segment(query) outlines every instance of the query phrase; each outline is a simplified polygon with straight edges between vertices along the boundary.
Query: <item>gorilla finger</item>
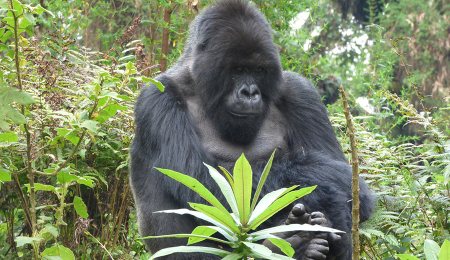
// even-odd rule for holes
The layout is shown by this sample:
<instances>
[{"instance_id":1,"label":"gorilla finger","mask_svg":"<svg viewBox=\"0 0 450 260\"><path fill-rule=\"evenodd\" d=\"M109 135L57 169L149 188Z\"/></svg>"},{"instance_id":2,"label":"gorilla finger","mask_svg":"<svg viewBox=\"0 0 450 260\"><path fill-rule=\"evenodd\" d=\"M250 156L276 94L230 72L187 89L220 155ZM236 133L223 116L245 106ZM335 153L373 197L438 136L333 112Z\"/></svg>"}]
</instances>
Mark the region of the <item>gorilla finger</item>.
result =
<instances>
[{"instance_id":1,"label":"gorilla finger","mask_svg":"<svg viewBox=\"0 0 450 260\"><path fill-rule=\"evenodd\" d=\"M288 241L287 242L291 244L291 247L295 249L300 247L304 243L304 239L303 239L300 237L296 235L294 235L284 240Z\"/></svg>"},{"instance_id":2,"label":"gorilla finger","mask_svg":"<svg viewBox=\"0 0 450 260\"><path fill-rule=\"evenodd\" d=\"M329 239L329 235L328 234L330 233L320 232L319 233L315 233L315 236L313 237L317 238L327 240Z\"/></svg>"},{"instance_id":3,"label":"gorilla finger","mask_svg":"<svg viewBox=\"0 0 450 260\"><path fill-rule=\"evenodd\" d=\"M300 216L306 213L306 208L303 204L299 203L295 205L294 206L291 211L294 215L299 216Z\"/></svg>"},{"instance_id":4,"label":"gorilla finger","mask_svg":"<svg viewBox=\"0 0 450 260\"><path fill-rule=\"evenodd\" d=\"M311 213L311 218L325 218L325 216L322 212L316 211Z\"/></svg>"},{"instance_id":5,"label":"gorilla finger","mask_svg":"<svg viewBox=\"0 0 450 260\"><path fill-rule=\"evenodd\" d=\"M328 238L331 243L333 243L341 240L342 239L341 235L334 233L329 233Z\"/></svg>"},{"instance_id":6,"label":"gorilla finger","mask_svg":"<svg viewBox=\"0 0 450 260\"><path fill-rule=\"evenodd\" d=\"M308 248L305 253L306 259L323 260L321 259L325 260L326 258L326 253L323 253L314 249L310 249Z\"/></svg>"},{"instance_id":7,"label":"gorilla finger","mask_svg":"<svg viewBox=\"0 0 450 260\"><path fill-rule=\"evenodd\" d=\"M328 222L326 218L313 218L315 219L311 219L310 224L315 225L319 225L326 226L324 225L328 224Z\"/></svg>"},{"instance_id":8,"label":"gorilla finger","mask_svg":"<svg viewBox=\"0 0 450 260\"><path fill-rule=\"evenodd\" d=\"M311 240L310 243L312 247L316 246L316 245L320 246L324 246L328 248L328 241L325 239L319 238L315 238Z\"/></svg>"}]
</instances>

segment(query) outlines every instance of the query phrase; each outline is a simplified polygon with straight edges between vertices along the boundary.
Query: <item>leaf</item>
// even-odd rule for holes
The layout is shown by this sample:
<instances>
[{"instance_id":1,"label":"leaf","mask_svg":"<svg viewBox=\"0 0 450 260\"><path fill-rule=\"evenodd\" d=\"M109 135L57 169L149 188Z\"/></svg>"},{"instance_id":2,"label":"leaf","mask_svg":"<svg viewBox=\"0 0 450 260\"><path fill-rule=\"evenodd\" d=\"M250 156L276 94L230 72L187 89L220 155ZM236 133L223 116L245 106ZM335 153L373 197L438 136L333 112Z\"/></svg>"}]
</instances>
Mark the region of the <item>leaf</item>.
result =
<instances>
[{"instance_id":1,"label":"leaf","mask_svg":"<svg viewBox=\"0 0 450 260\"><path fill-rule=\"evenodd\" d=\"M221 166L218 166L221 171L223 172L229 183L233 188L234 185L234 181L232 176L229 172L228 170Z\"/></svg>"},{"instance_id":2,"label":"leaf","mask_svg":"<svg viewBox=\"0 0 450 260\"><path fill-rule=\"evenodd\" d=\"M159 168L154 168L169 177L181 183L195 192L201 197L211 204L212 205L217 208L224 212L228 212L226 209L220 202L204 185L194 178L193 178L189 176L172 170Z\"/></svg>"},{"instance_id":3,"label":"leaf","mask_svg":"<svg viewBox=\"0 0 450 260\"><path fill-rule=\"evenodd\" d=\"M118 104L116 103L111 103L101 110L95 118L95 120L99 122L99 123L103 123L112 117L116 115L118 111L126 110L126 107Z\"/></svg>"},{"instance_id":4,"label":"leaf","mask_svg":"<svg viewBox=\"0 0 450 260\"><path fill-rule=\"evenodd\" d=\"M288 225L282 225L265 229L249 234L249 235L253 237L251 241L257 241L271 237L270 235L283 232L293 231L297 231L320 232L325 232L340 233L344 233L346 232L335 229L326 227L320 225L300 224L290 224Z\"/></svg>"},{"instance_id":5,"label":"leaf","mask_svg":"<svg viewBox=\"0 0 450 260\"><path fill-rule=\"evenodd\" d=\"M445 240L442 245L440 249L439 256L438 260L450 260L450 242L449 240Z\"/></svg>"},{"instance_id":6,"label":"leaf","mask_svg":"<svg viewBox=\"0 0 450 260\"><path fill-rule=\"evenodd\" d=\"M209 165L205 164L204 164L208 169L211 176L217 184L219 187L221 191L231 208L232 212L236 214L236 216L239 216L239 213L235 197L234 196L233 190L229 183L216 169Z\"/></svg>"},{"instance_id":7,"label":"leaf","mask_svg":"<svg viewBox=\"0 0 450 260\"><path fill-rule=\"evenodd\" d=\"M142 81L145 83L149 83L149 82L155 86L160 92L164 92L165 90L165 86L159 81L155 79L147 77L142 77Z\"/></svg>"},{"instance_id":8,"label":"leaf","mask_svg":"<svg viewBox=\"0 0 450 260\"><path fill-rule=\"evenodd\" d=\"M59 259L64 260L75 260L75 258L74 254L69 248L65 247L62 245L55 245L53 246L45 249L40 255L44 258L42 259L53 260Z\"/></svg>"},{"instance_id":9,"label":"leaf","mask_svg":"<svg viewBox=\"0 0 450 260\"><path fill-rule=\"evenodd\" d=\"M224 231L221 232L228 240L233 241L237 239L233 232L227 227L220 222L217 221L203 213L186 209L177 209L173 210L165 210L154 212L155 213L170 213L179 214L181 215L188 214L206 221L214 225Z\"/></svg>"},{"instance_id":10,"label":"leaf","mask_svg":"<svg viewBox=\"0 0 450 260\"><path fill-rule=\"evenodd\" d=\"M222 211L212 206L210 206L202 204L192 203L188 203L192 208L196 210L221 223L236 233L239 233L239 229L237 225L234 221L229 212L225 213Z\"/></svg>"},{"instance_id":11,"label":"leaf","mask_svg":"<svg viewBox=\"0 0 450 260\"><path fill-rule=\"evenodd\" d=\"M93 177L79 177L77 176L76 182L79 184L81 184L91 188L93 188L95 185L94 181L91 178Z\"/></svg>"},{"instance_id":12,"label":"leaf","mask_svg":"<svg viewBox=\"0 0 450 260\"><path fill-rule=\"evenodd\" d=\"M28 244L32 244L33 242L37 242L41 240L41 238L37 237L18 236L17 236L15 239L16 245L18 247L22 247L24 245Z\"/></svg>"},{"instance_id":13,"label":"leaf","mask_svg":"<svg viewBox=\"0 0 450 260\"><path fill-rule=\"evenodd\" d=\"M412 255L408 254L397 254L396 256L401 260L418 260L420 259Z\"/></svg>"},{"instance_id":14,"label":"leaf","mask_svg":"<svg viewBox=\"0 0 450 260\"><path fill-rule=\"evenodd\" d=\"M178 246L176 247L171 247L163 249L159 251L152 255L150 259L152 259L176 253L195 253L195 252L211 254L216 255L221 257L225 257L226 255L230 254L230 252L220 249L212 248L208 247L194 246Z\"/></svg>"},{"instance_id":15,"label":"leaf","mask_svg":"<svg viewBox=\"0 0 450 260\"><path fill-rule=\"evenodd\" d=\"M210 226L198 226L193 230L191 234L195 235L199 235L209 237L218 232L216 231L218 230L208 227ZM202 241L206 239L204 238L194 237L190 237L187 244L189 245L197 243Z\"/></svg>"},{"instance_id":16,"label":"leaf","mask_svg":"<svg viewBox=\"0 0 450 260\"><path fill-rule=\"evenodd\" d=\"M89 217L87 210L87 206L86 205L82 199L81 197L75 196L73 200L73 204L74 208L78 215L85 219Z\"/></svg>"},{"instance_id":17,"label":"leaf","mask_svg":"<svg viewBox=\"0 0 450 260\"><path fill-rule=\"evenodd\" d=\"M206 239L225 244L230 245L231 245L231 242L213 237L203 235L191 234L170 234L169 235L165 235L147 236L139 238L141 239L149 239L168 238L189 238L190 241L191 239L191 238L196 239L200 240L194 243L197 243ZM189 241L188 244L189 246Z\"/></svg>"},{"instance_id":18,"label":"leaf","mask_svg":"<svg viewBox=\"0 0 450 260\"><path fill-rule=\"evenodd\" d=\"M248 161L243 154L238 158L235 164L233 171L234 183L233 189L235 196L239 212L239 216L240 220L243 225L247 224L250 214L250 204L252 188L252 170L250 165Z\"/></svg>"},{"instance_id":19,"label":"leaf","mask_svg":"<svg viewBox=\"0 0 450 260\"><path fill-rule=\"evenodd\" d=\"M10 171L3 168L0 168L0 182L8 182L12 180Z\"/></svg>"},{"instance_id":20,"label":"leaf","mask_svg":"<svg viewBox=\"0 0 450 260\"><path fill-rule=\"evenodd\" d=\"M438 260L438 256L440 248L438 244L434 241L429 239L426 239L424 243L424 250L425 258L428 260Z\"/></svg>"},{"instance_id":21,"label":"leaf","mask_svg":"<svg viewBox=\"0 0 450 260\"><path fill-rule=\"evenodd\" d=\"M18 140L18 135L16 133L12 132L6 132L4 133L0 133L0 142L9 143L13 142L17 142Z\"/></svg>"},{"instance_id":22,"label":"leaf","mask_svg":"<svg viewBox=\"0 0 450 260\"><path fill-rule=\"evenodd\" d=\"M289 188L282 188L278 190L270 192L263 197L252 212L250 217L249 222L251 222L262 213L266 210L268 206L269 206L280 197L289 192L297 188L299 186L297 185L296 185Z\"/></svg>"},{"instance_id":23,"label":"leaf","mask_svg":"<svg viewBox=\"0 0 450 260\"><path fill-rule=\"evenodd\" d=\"M268 248L265 246L261 244L259 244L248 242L243 242L243 244L249 248L253 253L257 253L258 256L270 256L272 253L272 251Z\"/></svg>"},{"instance_id":24,"label":"leaf","mask_svg":"<svg viewBox=\"0 0 450 260\"><path fill-rule=\"evenodd\" d=\"M255 229L261 224L265 221L284 208L288 206L293 202L312 192L317 186L313 186L309 187L303 188L299 190L292 191L279 198L275 201L262 213L257 217L249 224L249 228L254 230Z\"/></svg>"},{"instance_id":25,"label":"leaf","mask_svg":"<svg viewBox=\"0 0 450 260\"><path fill-rule=\"evenodd\" d=\"M285 241L284 239L278 238L268 238L268 239L272 244L276 246L286 255L292 258L295 252L295 251L292 247L289 242Z\"/></svg>"},{"instance_id":26,"label":"leaf","mask_svg":"<svg viewBox=\"0 0 450 260\"><path fill-rule=\"evenodd\" d=\"M81 127L86 129L92 132L93 133L97 133L99 129L98 123L97 121L89 120L84 120L80 125Z\"/></svg>"},{"instance_id":27,"label":"leaf","mask_svg":"<svg viewBox=\"0 0 450 260\"><path fill-rule=\"evenodd\" d=\"M54 186L40 183L34 183L34 187L35 191L48 191L55 192L56 190L56 188ZM29 189L29 184L27 186Z\"/></svg>"},{"instance_id":28,"label":"leaf","mask_svg":"<svg viewBox=\"0 0 450 260\"><path fill-rule=\"evenodd\" d=\"M244 255L236 253L232 253L228 255L225 257L221 259L223 260L239 260L244 259Z\"/></svg>"},{"instance_id":29,"label":"leaf","mask_svg":"<svg viewBox=\"0 0 450 260\"><path fill-rule=\"evenodd\" d=\"M62 184L67 183L69 183L77 180L78 178L78 176L71 174L66 170L61 170L57 175L57 181Z\"/></svg>"},{"instance_id":30,"label":"leaf","mask_svg":"<svg viewBox=\"0 0 450 260\"><path fill-rule=\"evenodd\" d=\"M259 198L262 188L264 185L270 171L275 153L275 150L271 155L266 165L265 166L263 171L260 177L256 190L254 194L253 200L251 206L251 211L253 212L254 209Z\"/></svg>"}]
</instances>

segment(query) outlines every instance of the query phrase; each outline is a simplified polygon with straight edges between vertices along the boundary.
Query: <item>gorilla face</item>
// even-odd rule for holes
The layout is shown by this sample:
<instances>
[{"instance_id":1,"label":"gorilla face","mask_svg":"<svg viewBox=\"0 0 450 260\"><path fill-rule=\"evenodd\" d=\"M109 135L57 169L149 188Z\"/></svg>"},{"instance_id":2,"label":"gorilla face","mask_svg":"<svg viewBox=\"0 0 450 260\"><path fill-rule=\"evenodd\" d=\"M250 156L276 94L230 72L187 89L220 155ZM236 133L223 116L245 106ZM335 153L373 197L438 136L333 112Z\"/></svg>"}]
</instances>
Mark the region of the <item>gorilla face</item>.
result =
<instances>
[{"instance_id":1,"label":"gorilla face","mask_svg":"<svg viewBox=\"0 0 450 260\"><path fill-rule=\"evenodd\" d=\"M281 75L281 69L278 51L272 40L270 29L264 18L252 13L244 17L233 17L233 12L228 15L227 19L209 18L206 12L204 20L199 22L199 35L203 36L196 47L192 68L193 79L195 83L195 90L199 96L206 114L223 138L232 143L245 145L251 143L256 136L265 118L270 104L277 96Z\"/></svg>"}]
</instances>

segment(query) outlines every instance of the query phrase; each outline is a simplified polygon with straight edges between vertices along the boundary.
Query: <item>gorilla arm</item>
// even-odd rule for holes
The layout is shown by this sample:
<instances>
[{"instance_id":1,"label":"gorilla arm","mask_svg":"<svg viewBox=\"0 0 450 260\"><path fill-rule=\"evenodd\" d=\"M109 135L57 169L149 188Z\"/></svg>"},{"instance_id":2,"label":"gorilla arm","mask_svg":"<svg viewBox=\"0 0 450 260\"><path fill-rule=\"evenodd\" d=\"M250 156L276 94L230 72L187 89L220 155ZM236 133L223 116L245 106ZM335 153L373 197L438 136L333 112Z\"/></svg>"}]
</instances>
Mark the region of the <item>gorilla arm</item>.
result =
<instances>
[{"instance_id":1,"label":"gorilla arm","mask_svg":"<svg viewBox=\"0 0 450 260\"><path fill-rule=\"evenodd\" d=\"M188 113L174 91L176 86L172 80L163 75L157 78L166 86L166 93L161 93L153 86L148 86L143 89L138 99L135 110L136 124L136 132L131 151L131 173L130 178L137 210L139 227L141 236L179 233L190 233L198 223L188 216L182 216L171 214L151 214L159 210L185 208L188 201L198 202L199 198L189 189L155 171L153 167L161 167L175 170L192 175L208 187L209 180L203 180L207 175L202 162L207 161L199 145L199 141L190 122ZM157 239L155 240L146 240L147 247L153 251L166 247L183 244L184 239Z\"/></svg>"}]
</instances>

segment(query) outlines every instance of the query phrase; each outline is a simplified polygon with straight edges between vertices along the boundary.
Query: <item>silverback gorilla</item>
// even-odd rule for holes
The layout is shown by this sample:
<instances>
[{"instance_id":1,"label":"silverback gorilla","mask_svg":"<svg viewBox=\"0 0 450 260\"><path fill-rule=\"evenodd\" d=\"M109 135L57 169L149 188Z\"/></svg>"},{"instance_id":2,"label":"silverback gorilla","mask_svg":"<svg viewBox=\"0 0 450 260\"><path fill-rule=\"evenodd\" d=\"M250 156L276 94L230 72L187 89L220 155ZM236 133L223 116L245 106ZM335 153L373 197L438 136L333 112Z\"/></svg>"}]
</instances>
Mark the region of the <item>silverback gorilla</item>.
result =
<instances>
[{"instance_id":1,"label":"silverback gorilla","mask_svg":"<svg viewBox=\"0 0 450 260\"><path fill-rule=\"evenodd\" d=\"M187 188L155 171L153 167L167 168L189 174L201 182L221 199L219 188L210 177L203 162L216 166L221 165L229 169L242 152L251 162L255 174L260 174L272 151L278 150L263 193L294 185L308 186L319 185L314 192L298 201L291 207L273 217L263 228L288 223L306 223L323 225L346 231L344 235L305 232L277 234L290 242L296 251L295 258L300 259L351 259L350 231L351 227L351 170L341 150L319 96L310 82L295 73L282 71L278 50L273 41L270 26L262 14L251 4L243 0L222 0L204 10L192 23L184 53L175 65L157 77L167 88L163 94L152 86L143 89L137 101L135 112L136 130L131 152L131 182L138 215L139 228L141 236L180 233L190 233L199 223L195 218L169 214L151 214L155 211L188 207L186 202L202 202L200 198ZM364 181L360 179L361 221L367 220L373 209L373 196ZM145 240L148 249L154 252L165 247L186 244L186 240L180 239ZM169 259L215 259L209 255L175 254ZM275 250L269 241L263 243Z\"/></svg>"}]
</instances>

